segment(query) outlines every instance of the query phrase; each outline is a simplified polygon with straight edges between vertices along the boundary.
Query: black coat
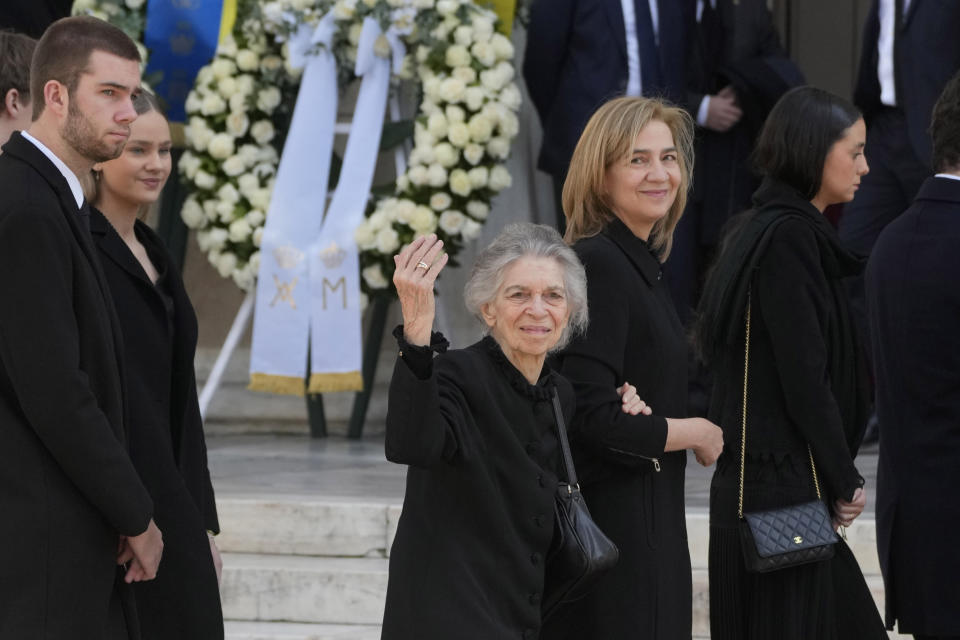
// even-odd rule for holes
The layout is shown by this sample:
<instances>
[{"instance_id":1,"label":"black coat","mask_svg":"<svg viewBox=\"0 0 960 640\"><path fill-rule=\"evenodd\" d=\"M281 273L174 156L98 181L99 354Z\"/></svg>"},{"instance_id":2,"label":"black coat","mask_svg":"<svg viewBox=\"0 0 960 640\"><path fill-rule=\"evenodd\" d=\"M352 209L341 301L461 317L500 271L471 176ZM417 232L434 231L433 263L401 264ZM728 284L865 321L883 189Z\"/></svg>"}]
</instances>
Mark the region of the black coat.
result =
<instances>
[{"instance_id":1,"label":"black coat","mask_svg":"<svg viewBox=\"0 0 960 640\"><path fill-rule=\"evenodd\" d=\"M931 141L927 133L933 106L950 77L960 68L960 38L956 37L960 29L960 3L947 0L911 0L903 20L903 26L897 45L902 90L897 97L898 105L906 116L909 138L918 160L925 165L930 165L932 152ZM883 106L880 99L881 91L878 76L879 0L872 3L865 25L862 54L854 96L855 103L863 112L869 128L872 118Z\"/></svg>"},{"instance_id":2,"label":"black coat","mask_svg":"<svg viewBox=\"0 0 960 640\"><path fill-rule=\"evenodd\" d=\"M0 6L0 29L6 29L25 34L36 39L40 38L47 27L56 20L70 15L72 0L5 0Z\"/></svg>"},{"instance_id":3,"label":"black coat","mask_svg":"<svg viewBox=\"0 0 960 640\"><path fill-rule=\"evenodd\" d=\"M545 367L538 385L532 385L511 365L491 336L465 349L452 351L435 358L430 377L420 380L402 357L397 360L390 386L386 431L386 455L389 460L409 465L403 509L392 550L382 638L392 640L485 640L511 638L530 640L539 636L541 623L540 601L544 583L544 560L553 537L554 507L560 461L550 390L556 385L567 421L573 416L573 394L568 382Z\"/></svg>"},{"instance_id":4,"label":"black coat","mask_svg":"<svg viewBox=\"0 0 960 640\"><path fill-rule=\"evenodd\" d=\"M575 340L561 352L559 370L574 386L578 410L571 428L572 447L583 494L597 524L618 546L621 553L620 563L600 581L595 590L554 622L543 637L611 640L643 638L672 639L691 636L691 571L685 524L684 493L685 451L664 453L667 431L666 417L686 418L687 348L683 330L663 279L657 257L615 217L601 234L578 241L573 247L587 269L590 324L586 337ZM624 415L615 388L626 382L635 385L641 398L653 407L654 416Z\"/></svg>"},{"instance_id":5,"label":"black coat","mask_svg":"<svg viewBox=\"0 0 960 640\"><path fill-rule=\"evenodd\" d=\"M589 118L598 107L610 99L623 94L627 87L628 69L625 28L621 0L538 0L532 7L523 67L523 75L543 129L543 140L537 167L557 178L565 176L572 152ZM658 43L667 98L682 105L686 96L685 79L687 41L694 17L691 0L659 0Z\"/></svg>"},{"instance_id":6,"label":"black coat","mask_svg":"<svg viewBox=\"0 0 960 640\"><path fill-rule=\"evenodd\" d=\"M102 267L116 306L124 341L124 365L127 377L128 425L131 457L155 504L154 518L164 537L164 553L157 579L134 586L143 639L211 640L224 637L219 591L206 530L219 532L213 488L210 481L193 365L197 338L197 321L180 276L158 236L148 226L137 220L134 230L160 274L159 287L154 285L127 246L102 214L95 210L91 220L91 234L100 252Z\"/></svg>"},{"instance_id":7,"label":"black coat","mask_svg":"<svg viewBox=\"0 0 960 640\"><path fill-rule=\"evenodd\" d=\"M31 143L15 132L0 154L0 303L0 504L3 510L0 525L0 637L42 639L110 637L104 629L117 618L107 612L116 589L127 593L126 587L115 586L118 534L137 535L145 531L152 514L152 503L125 448L122 340L113 304L92 243L79 218L76 202L61 172Z\"/></svg>"},{"instance_id":8,"label":"black coat","mask_svg":"<svg viewBox=\"0 0 960 640\"><path fill-rule=\"evenodd\" d=\"M870 329L875 363L877 412L881 427L881 442L878 466L876 517L878 551L885 581L887 625L897 622L901 633L943 636L960 636L960 591L957 587L960 557L950 535L960 527L960 504L953 493L960 484L960 292L960 181L930 177L923 185L913 206L883 231L870 258L866 278Z\"/></svg>"}]
</instances>

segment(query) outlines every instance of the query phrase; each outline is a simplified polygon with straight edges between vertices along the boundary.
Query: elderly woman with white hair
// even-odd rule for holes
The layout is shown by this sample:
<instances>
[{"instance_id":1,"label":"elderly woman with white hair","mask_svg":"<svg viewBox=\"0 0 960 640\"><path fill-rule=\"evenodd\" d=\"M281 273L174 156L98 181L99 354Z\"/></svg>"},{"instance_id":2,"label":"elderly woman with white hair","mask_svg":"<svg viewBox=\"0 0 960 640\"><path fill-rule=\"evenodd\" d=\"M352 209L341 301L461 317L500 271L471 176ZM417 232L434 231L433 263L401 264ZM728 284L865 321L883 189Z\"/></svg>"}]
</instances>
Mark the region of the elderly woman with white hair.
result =
<instances>
[{"instance_id":1,"label":"elderly woman with white hair","mask_svg":"<svg viewBox=\"0 0 960 640\"><path fill-rule=\"evenodd\" d=\"M409 465L404 505L392 551L382 639L489 640L495 638L539 638L546 558L554 536L554 496L560 479L565 479L552 404L553 393L558 394L566 422L574 415L574 395L570 384L545 364L546 356L587 325L586 277L581 262L553 228L526 224L509 225L478 258L465 289L466 306L482 321L488 335L465 349L447 351L448 342L431 331L434 317L434 280L447 261L440 241L432 235L417 239L396 257L395 282L405 323L395 331L400 350L390 386L385 454L390 461ZM620 388L624 412L639 413L646 407L627 383Z\"/></svg>"}]
</instances>

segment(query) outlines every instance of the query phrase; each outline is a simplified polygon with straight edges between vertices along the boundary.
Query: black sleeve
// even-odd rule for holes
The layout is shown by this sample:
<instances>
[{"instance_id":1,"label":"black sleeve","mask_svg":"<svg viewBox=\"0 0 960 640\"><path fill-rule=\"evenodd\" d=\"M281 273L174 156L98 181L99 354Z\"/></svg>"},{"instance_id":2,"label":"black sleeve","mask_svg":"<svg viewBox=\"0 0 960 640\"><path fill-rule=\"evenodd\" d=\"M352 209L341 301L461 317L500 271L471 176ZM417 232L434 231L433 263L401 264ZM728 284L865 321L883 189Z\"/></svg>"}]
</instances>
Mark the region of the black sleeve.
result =
<instances>
[{"instance_id":1,"label":"black sleeve","mask_svg":"<svg viewBox=\"0 0 960 640\"><path fill-rule=\"evenodd\" d=\"M424 380L430 378L433 367L433 353L445 353L450 344L440 332L432 332L430 345L412 345L404 338L403 325L399 325L391 332L398 344L398 357L404 361L417 378Z\"/></svg>"},{"instance_id":2,"label":"black sleeve","mask_svg":"<svg viewBox=\"0 0 960 640\"><path fill-rule=\"evenodd\" d=\"M812 449L819 476L834 496L850 501L856 488L862 486L863 480L855 466L845 438L840 412L829 382L827 345L821 321L829 304L829 286L819 260L820 253L814 232L805 223L789 221L779 225L762 259L755 277L755 294L752 313L761 315L769 335L788 414Z\"/></svg>"},{"instance_id":3,"label":"black sleeve","mask_svg":"<svg viewBox=\"0 0 960 640\"><path fill-rule=\"evenodd\" d=\"M616 388L625 382L636 383L623 379L624 361L628 329L631 322L629 303L622 294L613 295L609 290L610 284L622 281L617 267L598 250L582 257L587 272L590 321L586 335L573 341L563 352L560 372L572 383L576 396L577 411L574 428L580 441L605 453L611 460L632 465L663 454L667 436L667 419L661 416L629 415L623 412ZM638 387L638 393L643 399L643 390Z\"/></svg>"},{"instance_id":4,"label":"black sleeve","mask_svg":"<svg viewBox=\"0 0 960 640\"><path fill-rule=\"evenodd\" d=\"M27 421L61 469L118 533L133 536L145 531L152 514L152 503L121 441L117 438L91 390L86 373L80 369L80 338L72 302L74 294L70 257L73 253L72 240L54 218L21 206L17 211L8 210L0 223L0 355L19 404ZM35 206L60 206L46 201Z\"/></svg>"}]
</instances>

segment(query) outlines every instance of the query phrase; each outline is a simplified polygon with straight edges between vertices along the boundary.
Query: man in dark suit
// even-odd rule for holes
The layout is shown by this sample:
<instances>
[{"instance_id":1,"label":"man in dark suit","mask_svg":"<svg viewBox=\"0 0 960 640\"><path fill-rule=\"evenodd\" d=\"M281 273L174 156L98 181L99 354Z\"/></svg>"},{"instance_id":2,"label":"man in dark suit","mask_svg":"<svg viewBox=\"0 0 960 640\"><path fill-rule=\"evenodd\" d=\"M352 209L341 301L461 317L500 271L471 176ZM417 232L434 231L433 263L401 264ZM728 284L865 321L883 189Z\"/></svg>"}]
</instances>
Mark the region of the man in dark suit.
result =
<instances>
[{"instance_id":1,"label":"man in dark suit","mask_svg":"<svg viewBox=\"0 0 960 640\"><path fill-rule=\"evenodd\" d=\"M136 46L118 29L95 18L66 18L52 25L38 43L31 69L32 124L26 132L13 134L0 156L0 297L0 495L4 511L0 524L0 638L51 639L138 638L135 612L126 582L153 578L163 549L161 535L152 519L152 503L129 458L124 443L124 396L120 330L89 232L89 211L78 180L95 162L112 159L121 152L135 114L131 98L139 88L139 58Z\"/></svg>"},{"instance_id":2,"label":"man in dark suit","mask_svg":"<svg viewBox=\"0 0 960 640\"><path fill-rule=\"evenodd\" d=\"M840 240L850 249L865 256L869 255L880 231L909 206L924 180L931 175L931 143L927 130L933 105L947 81L960 66L960 2L937 0L875 0L866 21L859 73L853 99L864 115L868 129L866 152L872 170L863 179L856 198L845 207L839 223ZM863 281L862 277L851 282L851 308L859 330L866 339Z\"/></svg>"},{"instance_id":3,"label":"man in dark suit","mask_svg":"<svg viewBox=\"0 0 960 640\"><path fill-rule=\"evenodd\" d=\"M953 538L960 525L960 504L953 493L960 484L960 292L957 281L960 270L960 72L949 81L933 112L931 131L934 166L939 173L924 182L912 206L881 232L866 270L866 289L870 332L873 349L878 417L883 430L878 463L876 521L879 557L885 584L887 627L925 639L960 639L960 554Z\"/></svg>"},{"instance_id":4,"label":"man in dark suit","mask_svg":"<svg viewBox=\"0 0 960 640\"><path fill-rule=\"evenodd\" d=\"M565 225L560 203L560 194L572 152L590 116L604 102L619 95L662 96L683 106L687 97L685 79L687 39L692 27L693 13L691 0L536 0L531 8L523 71L527 86L543 128L543 140L537 167L552 176L557 197L558 225L562 232Z\"/></svg>"}]
</instances>

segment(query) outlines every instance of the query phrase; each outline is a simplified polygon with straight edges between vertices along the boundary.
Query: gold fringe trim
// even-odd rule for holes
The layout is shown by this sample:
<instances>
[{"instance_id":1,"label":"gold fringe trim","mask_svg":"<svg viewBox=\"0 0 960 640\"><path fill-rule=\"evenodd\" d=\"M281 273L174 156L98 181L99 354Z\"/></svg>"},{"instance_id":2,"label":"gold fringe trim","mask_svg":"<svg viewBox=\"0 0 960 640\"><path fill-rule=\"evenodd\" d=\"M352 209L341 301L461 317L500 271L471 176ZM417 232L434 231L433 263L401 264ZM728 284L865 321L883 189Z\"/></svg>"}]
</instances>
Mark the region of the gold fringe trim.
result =
<instances>
[{"instance_id":1,"label":"gold fringe trim","mask_svg":"<svg viewBox=\"0 0 960 640\"><path fill-rule=\"evenodd\" d=\"M309 380L308 393L319 393L345 391L363 391L363 379L360 371L351 371L353 372L312 374Z\"/></svg>"},{"instance_id":2,"label":"gold fringe trim","mask_svg":"<svg viewBox=\"0 0 960 640\"><path fill-rule=\"evenodd\" d=\"M305 381L303 377L288 376L260 373L250 373L250 382L247 388L252 391L264 392L289 395L303 396L305 392Z\"/></svg>"}]
</instances>

